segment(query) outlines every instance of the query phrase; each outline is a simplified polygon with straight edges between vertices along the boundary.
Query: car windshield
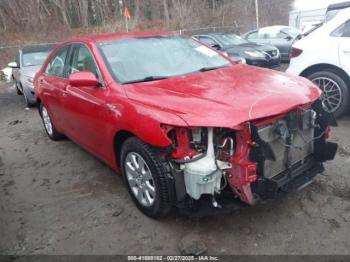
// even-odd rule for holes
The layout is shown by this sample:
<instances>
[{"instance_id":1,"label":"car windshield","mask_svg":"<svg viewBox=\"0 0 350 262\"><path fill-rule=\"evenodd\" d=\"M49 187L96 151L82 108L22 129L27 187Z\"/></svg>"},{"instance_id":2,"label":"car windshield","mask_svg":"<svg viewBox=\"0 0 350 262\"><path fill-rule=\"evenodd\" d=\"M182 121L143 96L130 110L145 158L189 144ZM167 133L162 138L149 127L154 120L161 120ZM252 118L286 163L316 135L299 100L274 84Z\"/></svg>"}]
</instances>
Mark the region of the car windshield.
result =
<instances>
[{"instance_id":1,"label":"car windshield","mask_svg":"<svg viewBox=\"0 0 350 262\"><path fill-rule=\"evenodd\" d=\"M280 30L281 32L291 36L294 37L296 37L302 34L302 32L295 28L291 27L285 27Z\"/></svg>"},{"instance_id":2,"label":"car windshield","mask_svg":"<svg viewBox=\"0 0 350 262\"><path fill-rule=\"evenodd\" d=\"M229 61L211 49L198 43L192 39L180 36L159 36L155 37L142 37L121 39L105 42L100 42L99 46L112 75L121 83L127 83L151 81L161 79L184 75L192 73L213 70L231 65Z\"/></svg>"},{"instance_id":3,"label":"car windshield","mask_svg":"<svg viewBox=\"0 0 350 262\"><path fill-rule=\"evenodd\" d=\"M323 25L323 23L319 23L321 24L312 25L314 26L302 34L302 37L308 36L310 34L315 31Z\"/></svg>"},{"instance_id":4,"label":"car windshield","mask_svg":"<svg viewBox=\"0 0 350 262\"><path fill-rule=\"evenodd\" d=\"M50 51L43 51L39 52L35 52L25 53L22 55L22 59L23 65L24 67L29 66L33 66L42 65L47 57Z\"/></svg>"},{"instance_id":5,"label":"car windshield","mask_svg":"<svg viewBox=\"0 0 350 262\"><path fill-rule=\"evenodd\" d=\"M331 10L327 12L325 18L325 22L328 22L334 18L340 10L338 9L334 9L336 10Z\"/></svg>"},{"instance_id":6,"label":"car windshield","mask_svg":"<svg viewBox=\"0 0 350 262\"><path fill-rule=\"evenodd\" d=\"M248 42L248 41L237 35L233 34L223 34L221 35L216 35L216 38L226 46L229 45L238 45L247 44Z\"/></svg>"}]
</instances>

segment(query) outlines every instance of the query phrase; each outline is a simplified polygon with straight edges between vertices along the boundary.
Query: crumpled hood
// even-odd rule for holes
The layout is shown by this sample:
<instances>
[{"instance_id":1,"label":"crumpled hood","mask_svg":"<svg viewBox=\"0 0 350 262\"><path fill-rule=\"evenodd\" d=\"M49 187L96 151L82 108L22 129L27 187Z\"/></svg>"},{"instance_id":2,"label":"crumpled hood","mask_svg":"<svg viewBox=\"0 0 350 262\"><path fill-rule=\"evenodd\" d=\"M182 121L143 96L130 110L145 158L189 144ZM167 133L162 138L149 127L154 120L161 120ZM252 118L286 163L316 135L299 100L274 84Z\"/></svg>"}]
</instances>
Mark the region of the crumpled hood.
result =
<instances>
[{"instance_id":1,"label":"crumpled hood","mask_svg":"<svg viewBox=\"0 0 350 262\"><path fill-rule=\"evenodd\" d=\"M306 79L271 70L243 65L234 65L226 68L179 77L156 81L124 85L127 96L133 101L175 114L182 118L190 126L206 126L234 128L238 125L247 121L280 114L291 110L299 105L306 104L319 98L321 92L316 86Z\"/></svg>"}]
</instances>

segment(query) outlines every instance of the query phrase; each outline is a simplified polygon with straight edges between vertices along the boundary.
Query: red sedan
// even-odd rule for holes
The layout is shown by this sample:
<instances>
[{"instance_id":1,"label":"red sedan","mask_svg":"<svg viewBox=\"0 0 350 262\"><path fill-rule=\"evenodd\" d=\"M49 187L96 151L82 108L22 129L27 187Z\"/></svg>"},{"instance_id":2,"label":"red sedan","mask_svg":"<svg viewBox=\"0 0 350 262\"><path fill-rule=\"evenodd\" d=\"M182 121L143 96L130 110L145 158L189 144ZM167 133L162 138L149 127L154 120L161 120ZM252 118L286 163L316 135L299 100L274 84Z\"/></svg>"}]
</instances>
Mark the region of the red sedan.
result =
<instances>
[{"instance_id":1,"label":"red sedan","mask_svg":"<svg viewBox=\"0 0 350 262\"><path fill-rule=\"evenodd\" d=\"M330 125L336 125L333 116L325 111L319 99L321 91L308 80L274 71L236 63L223 55L191 38L175 34L161 33L140 33L135 34L116 34L75 39L62 43L53 50L36 76L34 81L39 109L48 136L53 140L68 137L105 162L123 176L129 191L138 208L148 216L159 217L167 215L174 206L193 209L208 205L213 209L225 209L223 198L239 198L250 206L263 199L275 198L279 193L300 189L309 184L315 176L323 171L323 162L333 159L338 145L327 141Z\"/></svg>"}]
</instances>

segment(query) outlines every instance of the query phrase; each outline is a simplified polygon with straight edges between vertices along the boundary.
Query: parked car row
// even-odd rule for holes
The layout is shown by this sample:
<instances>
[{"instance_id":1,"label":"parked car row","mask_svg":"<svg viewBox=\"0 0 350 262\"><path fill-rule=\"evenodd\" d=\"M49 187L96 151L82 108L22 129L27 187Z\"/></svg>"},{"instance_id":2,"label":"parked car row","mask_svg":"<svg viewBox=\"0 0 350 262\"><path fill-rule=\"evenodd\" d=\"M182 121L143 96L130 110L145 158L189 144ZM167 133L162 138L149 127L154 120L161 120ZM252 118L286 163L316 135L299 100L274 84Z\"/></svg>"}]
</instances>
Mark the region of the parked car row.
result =
<instances>
[{"instance_id":1,"label":"parked car row","mask_svg":"<svg viewBox=\"0 0 350 262\"><path fill-rule=\"evenodd\" d=\"M210 47L223 52L231 58L240 63L245 63L252 65L269 68L275 68L279 66L281 61L286 60L286 53L290 48L286 43L282 44L282 42L286 42L295 41L297 32L289 27L266 27L256 31L251 31L244 35L246 39L235 34L215 33L211 33L194 35L193 37L209 46ZM36 99L33 84L33 79L35 74L39 69L45 60L48 54L52 49L54 45L40 45L38 46L30 46L22 48L17 53L15 62L8 63L8 67L12 69L12 78L19 95L23 95L26 106L30 107L36 104ZM255 35L260 36L264 31L264 39L259 40L259 37L252 37ZM281 40L273 35L280 31Z\"/></svg>"},{"instance_id":2,"label":"parked car row","mask_svg":"<svg viewBox=\"0 0 350 262\"><path fill-rule=\"evenodd\" d=\"M248 64L271 68L279 66L281 60L285 62L290 60L290 64L287 72L305 77L309 79L317 85L323 92L323 100L326 110L332 113L338 118L348 112L350 105L350 66L349 62L350 46L350 8L348 8L349 2L332 5L328 8L325 22L316 26L304 34L295 28L283 26L273 26L247 32L241 37L235 34L215 33L199 34L194 37L211 47L227 53L232 59L245 61Z\"/></svg>"},{"instance_id":3,"label":"parked car row","mask_svg":"<svg viewBox=\"0 0 350 262\"><path fill-rule=\"evenodd\" d=\"M256 31L251 31L244 35L249 41L235 34L213 33L194 35L194 38L219 51L221 51L234 60L240 63L248 63L246 64L270 68L274 68L279 66L282 59L285 59L288 47L280 45L284 38L288 41L292 39L295 40L297 32L287 27L274 27L266 27ZM33 79L35 74L39 69L54 45L40 45L38 46L30 46L22 48L18 51L15 62L9 63L7 69L4 69L7 73L11 71L11 77L14 82L18 94L23 95L27 108L36 104L36 98L33 85ZM283 39L278 40L278 38L272 35L281 30ZM261 35L264 31L264 40L259 41L259 37L251 37L256 34ZM267 42L277 46L267 45ZM291 31L293 36L289 36Z\"/></svg>"}]
</instances>

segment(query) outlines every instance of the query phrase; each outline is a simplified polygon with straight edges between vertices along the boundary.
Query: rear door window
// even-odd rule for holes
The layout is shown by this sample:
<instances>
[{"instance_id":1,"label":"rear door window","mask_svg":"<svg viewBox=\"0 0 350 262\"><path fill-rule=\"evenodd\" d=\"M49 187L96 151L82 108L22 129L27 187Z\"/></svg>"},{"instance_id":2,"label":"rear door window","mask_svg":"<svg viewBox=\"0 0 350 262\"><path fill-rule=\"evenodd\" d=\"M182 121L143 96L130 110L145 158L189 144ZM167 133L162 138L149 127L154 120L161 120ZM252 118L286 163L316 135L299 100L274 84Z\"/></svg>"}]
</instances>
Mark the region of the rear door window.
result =
<instances>
[{"instance_id":1,"label":"rear door window","mask_svg":"<svg viewBox=\"0 0 350 262\"><path fill-rule=\"evenodd\" d=\"M251 33L250 33L247 38L248 39L250 40L262 38L261 36L260 38L258 31L255 32Z\"/></svg>"},{"instance_id":2,"label":"rear door window","mask_svg":"<svg viewBox=\"0 0 350 262\"><path fill-rule=\"evenodd\" d=\"M335 30L331 33L331 36L338 37L350 37L350 20L349 20L340 26Z\"/></svg>"}]
</instances>

